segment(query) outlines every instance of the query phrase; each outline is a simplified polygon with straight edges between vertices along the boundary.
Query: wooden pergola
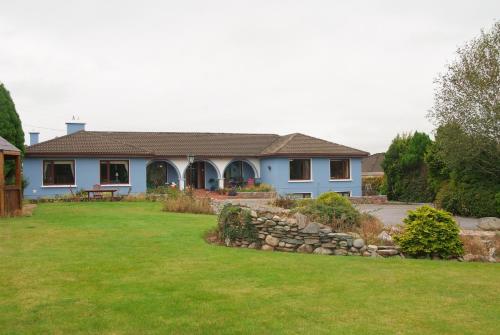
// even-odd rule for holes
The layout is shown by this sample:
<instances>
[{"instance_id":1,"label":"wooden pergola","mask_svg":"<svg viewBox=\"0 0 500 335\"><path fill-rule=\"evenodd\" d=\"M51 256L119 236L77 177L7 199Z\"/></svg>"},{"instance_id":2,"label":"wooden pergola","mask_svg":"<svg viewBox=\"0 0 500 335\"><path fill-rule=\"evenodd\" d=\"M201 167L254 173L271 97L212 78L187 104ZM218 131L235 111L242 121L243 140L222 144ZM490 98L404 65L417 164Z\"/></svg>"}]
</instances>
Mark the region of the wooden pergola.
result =
<instances>
[{"instance_id":1,"label":"wooden pergola","mask_svg":"<svg viewBox=\"0 0 500 335\"><path fill-rule=\"evenodd\" d=\"M17 215L21 213L22 205L22 188L21 165L21 154L20 150L0 136L0 216ZM13 182L6 184L5 175L5 161L13 160L15 164L15 173Z\"/></svg>"}]
</instances>

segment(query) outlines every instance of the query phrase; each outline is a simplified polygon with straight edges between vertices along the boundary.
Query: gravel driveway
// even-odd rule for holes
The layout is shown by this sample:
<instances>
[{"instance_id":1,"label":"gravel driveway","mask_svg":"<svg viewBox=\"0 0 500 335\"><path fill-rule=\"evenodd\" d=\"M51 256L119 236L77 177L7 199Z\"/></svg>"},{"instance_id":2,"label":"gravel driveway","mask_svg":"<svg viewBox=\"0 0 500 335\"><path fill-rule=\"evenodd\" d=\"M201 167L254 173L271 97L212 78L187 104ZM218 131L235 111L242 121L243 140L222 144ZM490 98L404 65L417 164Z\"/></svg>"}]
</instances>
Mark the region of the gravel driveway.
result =
<instances>
[{"instance_id":1,"label":"gravel driveway","mask_svg":"<svg viewBox=\"0 0 500 335\"><path fill-rule=\"evenodd\" d=\"M366 212L372 214L377 217L386 225L393 225L402 224L404 219L407 215L407 210L413 210L423 205L424 204L410 204L412 205L404 204L359 204L355 206L362 212ZM454 216L459 224L463 229L468 229L472 230L477 229L478 218L470 218Z\"/></svg>"}]
</instances>

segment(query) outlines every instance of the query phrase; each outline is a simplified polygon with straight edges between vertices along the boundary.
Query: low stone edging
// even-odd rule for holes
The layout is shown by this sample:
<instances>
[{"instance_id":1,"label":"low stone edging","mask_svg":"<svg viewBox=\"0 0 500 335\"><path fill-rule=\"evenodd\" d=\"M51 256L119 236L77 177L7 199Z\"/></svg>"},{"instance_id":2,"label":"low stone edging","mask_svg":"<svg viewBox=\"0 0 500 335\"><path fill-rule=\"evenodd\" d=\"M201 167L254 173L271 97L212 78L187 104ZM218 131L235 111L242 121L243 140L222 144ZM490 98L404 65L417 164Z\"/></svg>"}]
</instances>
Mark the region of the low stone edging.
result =
<instances>
[{"instance_id":1,"label":"low stone edging","mask_svg":"<svg viewBox=\"0 0 500 335\"><path fill-rule=\"evenodd\" d=\"M255 241L249 241L242 238L238 238L233 241L225 240L226 246L242 247L272 251L311 253L326 255L380 257L404 257L397 246L386 246L366 245L364 240L357 233L343 233L333 232L331 228L314 222L309 222L306 216L297 213L291 216L285 215L278 215L272 212L251 210L252 224L256 229L258 236Z\"/></svg>"},{"instance_id":2,"label":"low stone edging","mask_svg":"<svg viewBox=\"0 0 500 335\"><path fill-rule=\"evenodd\" d=\"M353 197L349 197L349 200L354 204L385 204L389 201L388 200L386 195L378 195L374 196L369 196Z\"/></svg>"}]
</instances>

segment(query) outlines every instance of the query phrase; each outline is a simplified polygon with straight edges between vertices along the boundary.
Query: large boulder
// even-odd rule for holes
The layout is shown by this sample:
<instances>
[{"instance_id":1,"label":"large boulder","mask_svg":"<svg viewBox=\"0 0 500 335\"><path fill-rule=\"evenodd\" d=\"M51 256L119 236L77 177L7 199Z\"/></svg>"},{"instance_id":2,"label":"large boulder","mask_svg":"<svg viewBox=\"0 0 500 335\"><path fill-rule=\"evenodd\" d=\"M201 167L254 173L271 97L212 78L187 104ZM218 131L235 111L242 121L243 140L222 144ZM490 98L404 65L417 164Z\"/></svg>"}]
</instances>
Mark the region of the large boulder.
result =
<instances>
[{"instance_id":1,"label":"large boulder","mask_svg":"<svg viewBox=\"0 0 500 335\"><path fill-rule=\"evenodd\" d=\"M478 227L482 230L489 231L500 231L500 218L492 217L485 217L479 219Z\"/></svg>"},{"instance_id":2,"label":"large boulder","mask_svg":"<svg viewBox=\"0 0 500 335\"><path fill-rule=\"evenodd\" d=\"M320 230L321 226L317 223L312 222L308 224L302 231L304 233L314 234L318 234Z\"/></svg>"},{"instance_id":3,"label":"large boulder","mask_svg":"<svg viewBox=\"0 0 500 335\"><path fill-rule=\"evenodd\" d=\"M296 221L299 229L304 229L309 221L308 217L306 215L299 213L295 213L294 216L294 218Z\"/></svg>"},{"instance_id":4,"label":"large boulder","mask_svg":"<svg viewBox=\"0 0 500 335\"><path fill-rule=\"evenodd\" d=\"M265 239L266 244L270 245L270 246L274 247L278 246L279 242L280 242L279 239L270 235L267 235Z\"/></svg>"},{"instance_id":5,"label":"large boulder","mask_svg":"<svg viewBox=\"0 0 500 335\"><path fill-rule=\"evenodd\" d=\"M297 248L297 252L302 253L312 253L313 251L313 247L310 245L306 244L302 244L301 246Z\"/></svg>"},{"instance_id":6,"label":"large boulder","mask_svg":"<svg viewBox=\"0 0 500 335\"><path fill-rule=\"evenodd\" d=\"M353 245L354 247L360 249L358 248L362 248L365 244L364 240L360 238L358 238L353 241Z\"/></svg>"},{"instance_id":7,"label":"large boulder","mask_svg":"<svg viewBox=\"0 0 500 335\"><path fill-rule=\"evenodd\" d=\"M313 253L317 254L326 255L330 255L332 254L332 250L331 250L327 248L319 247L315 249L314 249Z\"/></svg>"},{"instance_id":8,"label":"large boulder","mask_svg":"<svg viewBox=\"0 0 500 335\"><path fill-rule=\"evenodd\" d=\"M262 246L261 250L266 251L273 251L274 249L275 248L269 245L266 244Z\"/></svg>"}]
</instances>

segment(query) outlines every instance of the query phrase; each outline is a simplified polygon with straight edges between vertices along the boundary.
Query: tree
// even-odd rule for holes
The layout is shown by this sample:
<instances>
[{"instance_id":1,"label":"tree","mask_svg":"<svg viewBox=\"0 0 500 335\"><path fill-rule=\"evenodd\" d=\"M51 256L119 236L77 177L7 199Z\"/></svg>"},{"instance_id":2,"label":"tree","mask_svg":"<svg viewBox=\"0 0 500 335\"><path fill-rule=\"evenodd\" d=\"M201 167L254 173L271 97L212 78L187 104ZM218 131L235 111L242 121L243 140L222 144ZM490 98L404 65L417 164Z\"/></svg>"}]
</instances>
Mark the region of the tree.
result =
<instances>
[{"instance_id":1,"label":"tree","mask_svg":"<svg viewBox=\"0 0 500 335\"><path fill-rule=\"evenodd\" d=\"M481 31L480 36L467 43L457 51L458 57L448 68L446 73L439 75L436 81L435 104L428 116L436 125L435 143L426 156L430 174L430 183L437 192L436 204L456 214L478 216L493 216L500 215L500 21L495 23L489 32Z\"/></svg>"},{"instance_id":2,"label":"tree","mask_svg":"<svg viewBox=\"0 0 500 335\"><path fill-rule=\"evenodd\" d=\"M438 127L449 124L459 125L464 132L471 136L479 136L499 144L500 138L500 21L497 21L489 32L481 31L480 36L467 43L457 50L458 59L448 66L447 72L439 76L436 80L437 88L435 92L435 101L434 108L430 111L429 116Z\"/></svg>"},{"instance_id":3,"label":"tree","mask_svg":"<svg viewBox=\"0 0 500 335\"><path fill-rule=\"evenodd\" d=\"M433 200L433 193L427 182L428 170L424 160L425 155L432 142L428 135L424 133L416 132L413 134L396 135L385 155L382 165L386 178L386 185L387 195L390 200L428 202Z\"/></svg>"},{"instance_id":4,"label":"tree","mask_svg":"<svg viewBox=\"0 0 500 335\"><path fill-rule=\"evenodd\" d=\"M9 91L0 82L0 136L8 141L18 148L24 153L25 146L24 145L24 134L19 116L16 111L15 106L11 98Z\"/></svg>"}]
</instances>

